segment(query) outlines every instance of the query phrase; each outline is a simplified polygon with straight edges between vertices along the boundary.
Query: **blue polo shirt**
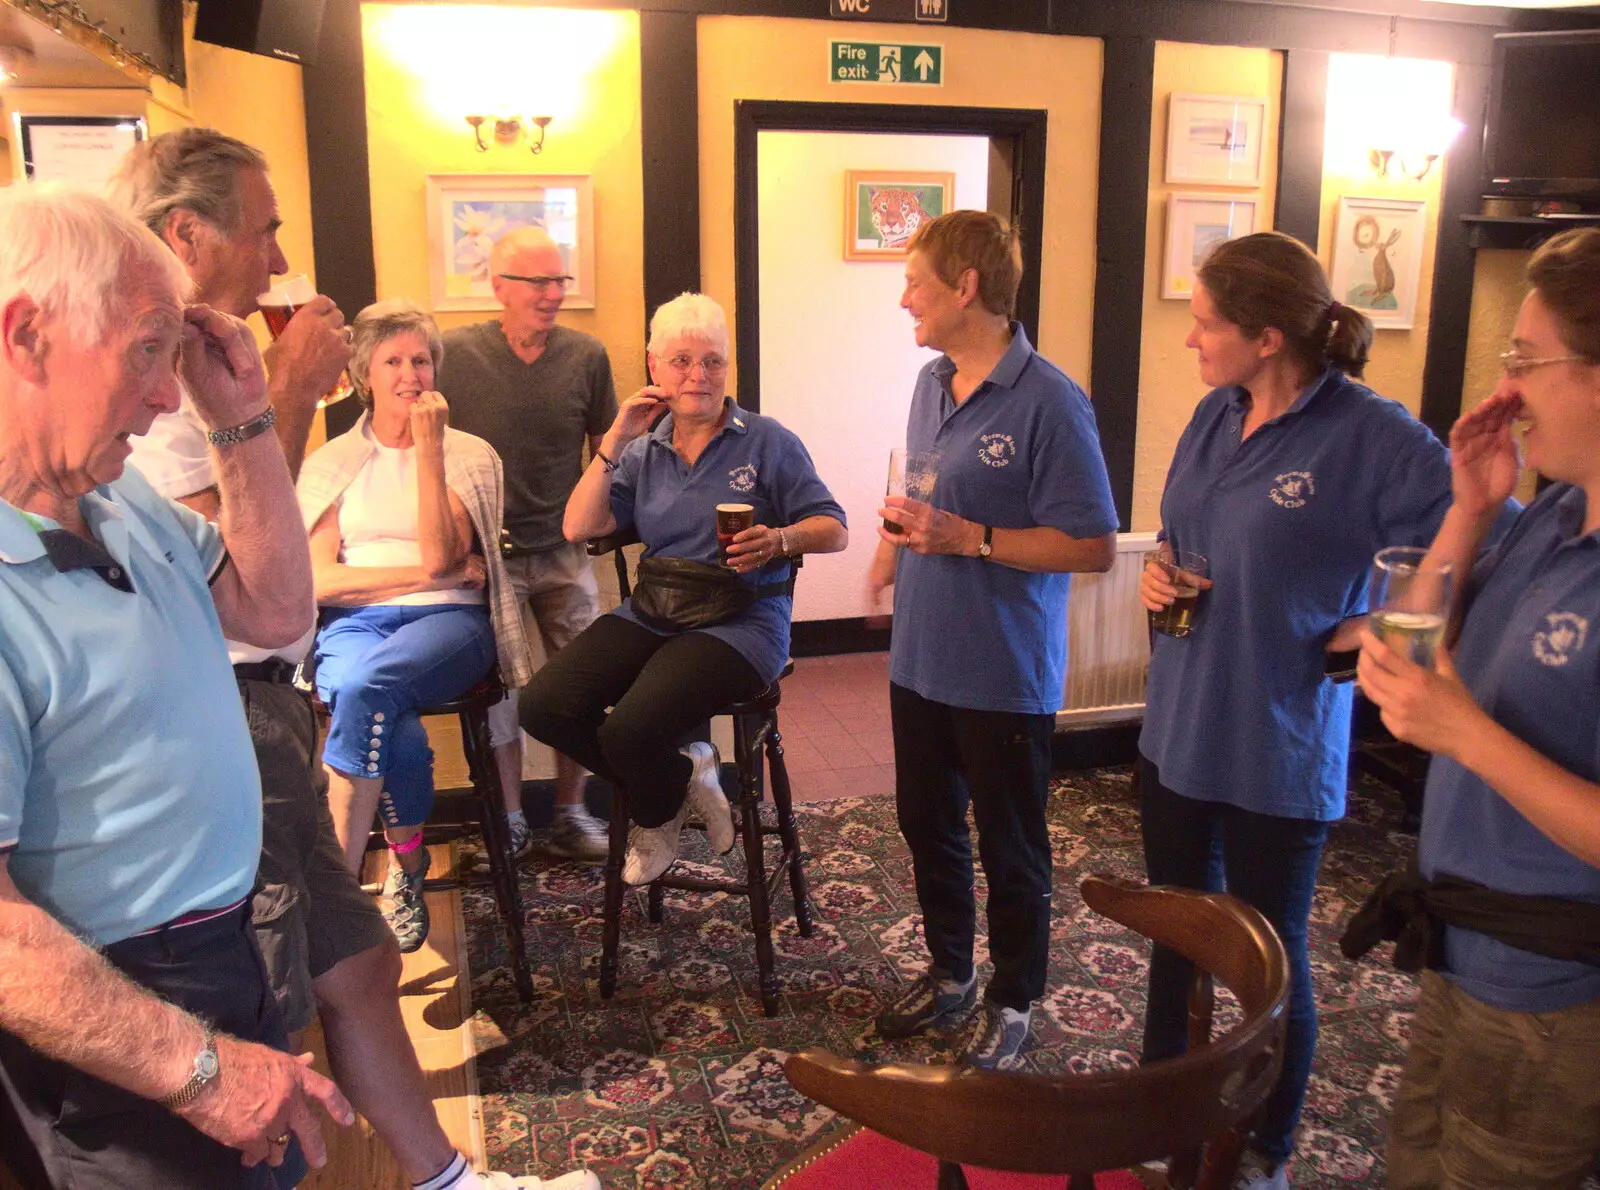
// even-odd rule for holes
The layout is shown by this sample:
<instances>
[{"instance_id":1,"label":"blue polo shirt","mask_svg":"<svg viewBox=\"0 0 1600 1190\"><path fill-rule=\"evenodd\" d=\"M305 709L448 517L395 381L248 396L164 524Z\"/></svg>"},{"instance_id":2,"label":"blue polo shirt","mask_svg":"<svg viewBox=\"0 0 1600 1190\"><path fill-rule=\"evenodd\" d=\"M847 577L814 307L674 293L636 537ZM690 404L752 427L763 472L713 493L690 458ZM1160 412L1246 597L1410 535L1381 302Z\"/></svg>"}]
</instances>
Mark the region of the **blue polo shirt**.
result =
<instances>
[{"instance_id":1,"label":"blue polo shirt","mask_svg":"<svg viewBox=\"0 0 1600 1190\"><path fill-rule=\"evenodd\" d=\"M1241 440L1249 396L1237 385L1216 389L1203 398L1176 449L1161 503L1163 534L1177 549L1206 555L1214 587L1201 595L1189 637L1154 636L1140 752L1158 767L1163 785L1188 798L1230 804L1259 813L1309 820L1335 820L1345 813L1352 685L1326 680L1324 645L1341 620L1365 612L1370 565L1380 547L1430 543L1452 499L1447 450L1406 409L1329 368L1310 384L1289 410Z\"/></svg>"},{"instance_id":2,"label":"blue polo shirt","mask_svg":"<svg viewBox=\"0 0 1600 1190\"><path fill-rule=\"evenodd\" d=\"M34 526L15 507L0 501L0 850L10 847L9 873L23 894L92 944L108 945L192 911L229 905L251 893L261 848L261 795L257 765L208 583L225 557L221 537L202 517L157 495L131 468L120 479L81 498L78 505L97 539L131 581L132 591L117 589L92 568L56 570Z\"/></svg>"},{"instance_id":3,"label":"blue polo shirt","mask_svg":"<svg viewBox=\"0 0 1600 1190\"><path fill-rule=\"evenodd\" d=\"M669 412L652 431L630 442L620 454L610 488L610 509L620 531L632 527L646 545L644 556L678 557L714 564L718 559L715 520L716 504L741 503L753 505L755 524L784 527L811 516L827 515L845 524L845 513L818 476L810 456L797 436L773 419L746 411L725 397L725 422L690 468L672 446L673 417ZM700 630L725 641L745 657L767 683L777 678L788 658L793 599L787 595L757 599L750 609L720 624ZM783 582L793 570L787 561L777 559L742 577L752 586ZM613 613L639 624L628 599Z\"/></svg>"},{"instance_id":4,"label":"blue polo shirt","mask_svg":"<svg viewBox=\"0 0 1600 1190\"><path fill-rule=\"evenodd\" d=\"M1553 484L1520 514L1501 543L1483 554L1471 573L1468 607L1454 661L1477 702L1497 722L1535 750L1585 780L1600 783L1600 532L1582 533L1587 498L1581 488ZM1551 896L1600 903L1600 870L1559 847L1476 775L1444 756L1435 756L1428 775L1418 859L1424 877L1448 874L1510 893ZM1446 935L1447 975L1479 1001L1507 1010L1542 1013L1600 999L1600 968L1531 954L1472 931L1450 927Z\"/></svg>"},{"instance_id":5,"label":"blue polo shirt","mask_svg":"<svg viewBox=\"0 0 1600 1190\"><path fill-rule=\"evenodd\" d=\"M1020 323L1011 323L1012 343L987 378L958 406L950 389L956 365L945 355L923 367L916 381L908 420L907 449L938 452L940 458L931 504L963 518L999 528L1053 527L1074 538L1094 538L1115 531L1118 525L1091 406L1081 387L1032 348ZM1065 683L1068 573L1030 574L980 558L919 554L902 548L896 567L890 679L930 700L961 708L1031 714L1052 714L1061 707Z\"/></svg>"}]
</instances>

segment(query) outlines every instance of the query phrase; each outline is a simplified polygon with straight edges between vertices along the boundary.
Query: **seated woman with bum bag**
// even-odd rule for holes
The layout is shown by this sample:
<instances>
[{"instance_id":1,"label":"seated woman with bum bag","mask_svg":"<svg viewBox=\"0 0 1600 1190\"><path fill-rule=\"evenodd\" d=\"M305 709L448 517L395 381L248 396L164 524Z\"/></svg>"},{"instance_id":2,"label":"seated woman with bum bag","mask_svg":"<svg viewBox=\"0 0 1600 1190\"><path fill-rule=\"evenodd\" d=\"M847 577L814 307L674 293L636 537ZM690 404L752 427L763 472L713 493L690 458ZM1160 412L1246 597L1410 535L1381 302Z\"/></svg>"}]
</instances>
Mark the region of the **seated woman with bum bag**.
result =
<instances>
[{"instance_id":1,"label":"seated woman with bum bag","mask_svg":"<svg viewBox=\"0 0 1600 1190\"><path fill-rule=\"evenodd\" d=\"M795 583L793 566L786 580L753 585L726 567L683 558L655 556L642 559L638 565L631 610L647 626L665 632L679 632L712 626L728 621L749 609L758 599L792 595Z\"/></svg>"}]
</instances>

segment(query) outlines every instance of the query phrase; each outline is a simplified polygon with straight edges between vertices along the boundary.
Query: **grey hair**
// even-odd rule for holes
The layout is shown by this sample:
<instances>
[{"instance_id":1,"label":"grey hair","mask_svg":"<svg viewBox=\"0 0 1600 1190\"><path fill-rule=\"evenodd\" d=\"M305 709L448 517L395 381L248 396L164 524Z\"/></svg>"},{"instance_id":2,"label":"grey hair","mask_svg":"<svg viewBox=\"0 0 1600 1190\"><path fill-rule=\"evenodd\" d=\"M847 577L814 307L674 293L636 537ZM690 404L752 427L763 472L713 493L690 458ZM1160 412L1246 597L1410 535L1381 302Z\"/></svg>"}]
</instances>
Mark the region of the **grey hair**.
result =
<instances>
[{"instance_id":1,"label":"grey hair","mask_svg":"<svg viewBox=\"0 0 1600 1190\"><path fill-rule=\"evenodd\" d=\"M490 260L490 270L497 275L509 267L510 261L519 250L553 248L559 252L560 247L544 228L533 226L516 227L498 238L491 247Z\"/></svg>"},{"instance_id":2,"label":"grey hair","mask_svg":"<svg viewBox=\"0 0 1600 1190\"><path fill-rule=\"evenodd\" d=\"M686 292L658 307L650 322L647 352L655 356L663 344L687 336L703 338L713 343L722 354L727 355L729 339L727 320L722 307L713 299L701 293Z\"/></svg>"},{"instance_id":3,"label":"grey hair","mask_svg":"<svg viewBox=\"0 0 1600 1190\"><path fill-rule=\"evenodd\" d=\"M407 299L390 299L369 305L358 313L352 323L352 354L348 367L348 373L356 394L364 406L371 409L372 395L369 379L372 357L379 345L400 334L415 331L425 336L436 374L442 362L444 351L441 336L433 317L415 303Z\"/></svg>"},{"instance_id":4,"label":"grey hair","mask_svg":"<svg viewBox=\"0 0 1600 1190\"><path fill-rule=\"evenodd\" d=\"M265 155L246 143L210 128L187 128L159 135L134 146L123 159L106 188L110 199L161 237L174 210L189 210L221 234L231 235L238 230L242 214L239 179L241 169L268 170Z\"/></svg>"},{"instance_id":5,"label":"grey hair","mask_svg":"<svg viewBox=\"0 0 1600 1190\"><path fill-rule=\"evenodd\" d=\"M143 267L167 281L177 302L184 302L192 285L182 264L148 229L134 222L105 199L89 193L19 182L0 192L0 304L24 292L46 315L61 319L81 342L100 346L125 322L125 286L130 273Z\"/></svg>"}]
</instances>

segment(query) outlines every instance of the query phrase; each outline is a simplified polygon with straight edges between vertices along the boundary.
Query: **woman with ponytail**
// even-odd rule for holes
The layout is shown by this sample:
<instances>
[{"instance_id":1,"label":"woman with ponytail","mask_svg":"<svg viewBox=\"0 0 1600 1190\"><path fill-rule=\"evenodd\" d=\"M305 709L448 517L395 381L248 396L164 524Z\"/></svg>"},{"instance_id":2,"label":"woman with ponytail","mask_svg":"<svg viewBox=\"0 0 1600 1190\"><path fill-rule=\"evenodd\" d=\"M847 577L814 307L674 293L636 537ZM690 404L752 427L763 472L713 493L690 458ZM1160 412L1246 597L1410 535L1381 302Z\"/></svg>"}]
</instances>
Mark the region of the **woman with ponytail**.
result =
<instances>
[{"instance_id":1,"label":"woman with ponytail","mask_svg":"<svg viewBox=\"0 0 1600 1190\"><path fill-rule=\"evenodd\" d=\"M1317 258L1290 236L1268 231L1219 244L1199 269L1186 345L1198 353L1201 378L1210 386L1176 448L1161 502L1162 539L1174 549L1206 556L1210 568L1187 637L1155 635L1140 751L1143 844L1150 883L1229 891L1256 907L1276 927L1290 958L1292 985L1283 1071L1254 1128L1238 1185L1258 1190L1288 1187L1287 1165L1312 1063L1317 1028L1307 944L1308 919L1328 824L1344 815L1352 688L1327 676L1327 653L1357 648L1372 556L1384 546L1427 544L1451 503L1450 467L1444 447L1404 407L1359 384L1372 340L1372 325L1361 313L1335 302ZM1159 946L1152 958L1143 1060L1174 1057L1186 1047L1188 963ZM1152 563L1141 578L1140 599L1153 613L1170 605L1178 594L1166 571Z\"/></svg>"}]
</instances>

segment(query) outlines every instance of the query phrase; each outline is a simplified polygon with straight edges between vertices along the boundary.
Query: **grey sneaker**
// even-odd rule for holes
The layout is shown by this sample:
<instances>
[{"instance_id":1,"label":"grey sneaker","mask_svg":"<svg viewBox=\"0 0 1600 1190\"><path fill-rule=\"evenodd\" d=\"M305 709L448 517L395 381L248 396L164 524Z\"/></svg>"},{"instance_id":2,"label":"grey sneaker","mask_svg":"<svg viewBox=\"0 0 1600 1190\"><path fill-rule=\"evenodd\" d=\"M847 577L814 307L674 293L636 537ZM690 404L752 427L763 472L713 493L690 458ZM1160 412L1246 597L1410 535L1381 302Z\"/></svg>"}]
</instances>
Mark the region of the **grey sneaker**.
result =
<instances>
[{"instance_id":1,"label":"grey sneaker","mask_svg":"<svg viewBox=\"0 0 1600 1190\"><path fill-rule=\"evenodd\" d=\"M407 873L396 856L391 855L389 870L382 892L384 907L381 913L395 935L399 950L403 953L411 953L422 947L429 931L430 921L424 894L424 883L431 861L429 853L424 849L422 867L415 873Z\"/></svg>"},{"instance_id":2,"label":"grey sneaker","mask_svg":"<svg viewBox=\"0 0 1600 1190\"><path fill-rule=\"evenodd\" d=\"M552 856L594 862L604 861L608 853L608 836L606 826L580 806L567 809L558 807L543 850Z\"/></svg>"},{"instance_id":3,"label":"grey sneaker","mask_svg":"<svg viewBox=\"0 0 1600 1190\"><path fill-rule=\"evenodd\" d=\"M955 981L939 968L930 967L908 988L877 1015L876 1024L879 1035L891 1039L905 1038L919 1033L933 1025L964 1014L970 1010L976 998L976 973L963 985Z\"/></svg>"},{"instance_id":4,"label":"grey sneaker","mask_svg":"<svg viewBox=\"0 0 1600 1190\"><path fill-rule=\"evenodd\" d=\"M708 742L697 741L681 749L680 753L691 760L693 767L687 788L686 805L706 826L709 845L715 854L722 855L730 851L736 838L730 806L720 784L721 760L717 748Z\"/></svg>"},{"instance_id":5,"label":"grey sneaker","mask_svg":"<svg viewBox=\"0 0 1600 1190\"><path fill-rule=\"evenodd\" d=\"M992 1070L1010 1069L1019 1064L1018 1054L1029 1035L1032 1011L1019 1011L984 1000L974 1016L972 1028L961 1061L966 1066Z\"/></svg>"},{"instance_id":6,"label":"grey sneaker","mask_svg":"<svg viewBox=\"0 0 1600 1190\"><path fill-rule=\"evenodd\" d=\"M524 819L508 819L508 846L513 863L520 862L530 854L532 845L530 829Z\"/></svg>"}]
</instances>

